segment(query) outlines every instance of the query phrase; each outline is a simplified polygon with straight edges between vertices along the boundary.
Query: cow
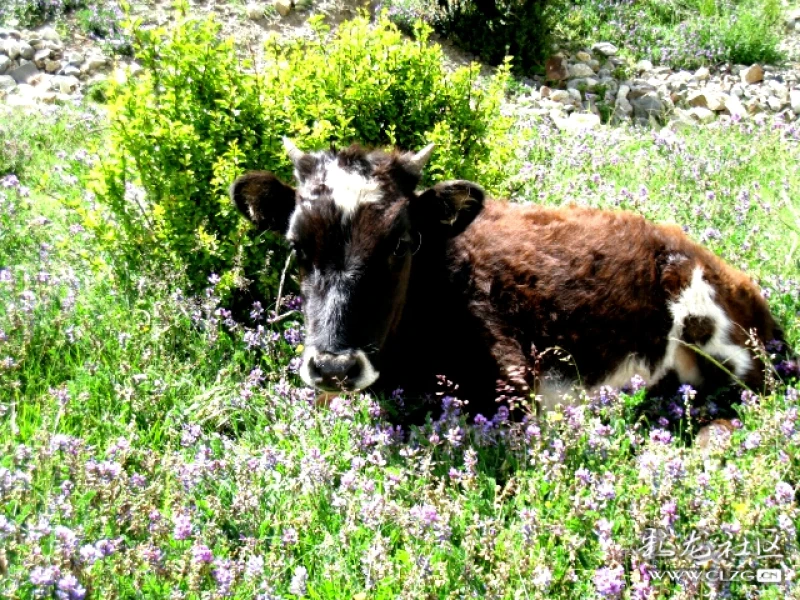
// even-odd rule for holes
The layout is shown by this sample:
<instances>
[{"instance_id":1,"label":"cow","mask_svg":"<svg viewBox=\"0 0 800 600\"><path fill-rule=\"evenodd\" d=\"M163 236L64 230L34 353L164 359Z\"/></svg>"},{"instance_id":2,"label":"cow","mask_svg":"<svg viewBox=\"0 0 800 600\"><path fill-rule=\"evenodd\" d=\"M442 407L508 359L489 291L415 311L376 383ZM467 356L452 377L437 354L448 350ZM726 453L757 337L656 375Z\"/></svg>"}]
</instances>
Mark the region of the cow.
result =
<instances>
[{"instance_id":1,"label":"cow","mask_svg":"<svg viewBox=\"0 0 800 600\"><path fill-rule=\"evenodd\" d=\"M755 357L752 349L782 335L758 287L749 278L688 237L678 226L652 223L631 212L573 206L556 208L488 199L480 185L466 180L446 180L422 191L416 191L433 144L418 152L371 150L355 145L342 150L304 152L288 139L283 142L294 167L295 188L266 171L249 172L237 178L230 188L231 200L259 231L282 232L295 253L304 305L306 337L300 376L307 384L327 393L404 390L406 398L436 394L443 377L457 387L457 396L469 401L467 413L489 416L497 411L498 384L513 397L536 398L544 410L566 400L565 392L577 386L590 392L603 386L622 387L636 376L650 389L687 383L697 390L730 379L756 390L764 386L766 364Z\"/></svg>"}]
</instances>

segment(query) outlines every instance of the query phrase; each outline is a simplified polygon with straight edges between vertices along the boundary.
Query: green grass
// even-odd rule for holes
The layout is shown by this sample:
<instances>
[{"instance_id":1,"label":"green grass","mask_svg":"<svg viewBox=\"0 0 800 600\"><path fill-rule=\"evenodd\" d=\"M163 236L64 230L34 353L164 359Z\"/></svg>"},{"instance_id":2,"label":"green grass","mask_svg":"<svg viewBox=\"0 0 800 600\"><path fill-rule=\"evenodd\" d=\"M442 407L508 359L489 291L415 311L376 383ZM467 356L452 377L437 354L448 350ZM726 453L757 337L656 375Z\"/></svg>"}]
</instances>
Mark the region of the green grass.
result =
<instances>
[{"instance_id":1,"label":"green grass","mask_svg":"<svg viewBox=\"0 0 800 600\"><path fill-rule=\"evenodd\" d=\"M717 545L776 538L785 568L798 570L798 504L784 488L797 490L800 454L797 393L783 386L743 405L730 448L705 456L681 440L633 422L640 395L596 397L579 410L557 411L538 423L498 424L483 432L453 413L400 441L376 416L376 401L367 397L344 398L329 408L315 408L292 370L300 350L281 335L300 324L284 322L274 333L227 321L211 283L198 299L183 294L186 275L163 263L121 278L108 242L81 225L92 199L84 185L91 162L101 156L107 130L103 116L66 110L46 116L0 113L0 177L14 170L22 186L0 187L0 273L0 296L0 595L11 598L54 597L49 578L79 598L71 573L90 598L578 598L615 597L603 569L622 568L623 597L701 597L717 584L680 585L640 575L691 566L688 558L647 557L640 553L649 527L664 528L669 543L681 545L695 533ZM572 138L541 122L521 121L515 133L525 140L525 161L507 185L516 201L632 208L656 220L676 222L759 281L791 341L798 344L798 225L800 188L798 131L746 124L683 131L672 136L619 127ZM729 585L730 598L788 598L799 589L739 582ZM775 566L779 560L730 556L721 565L727 569ZM691 416L673 421L675 431L692 427ZM175 527L184 515L192 524L185 537Z\"/></svg>"},{"instance_id":2,"label":"green grass","mask_svg":"<svg viewBox=\"0 0 800 600\"><path fill-rule=\"evenodd\" d=\"M675 68L696 68L703 65L727 62L738 64L766 63L773 64L781 60L782 56L779 50L782 6L779 0L647 0L641 1L619 0L591 0L587 2L570 2L559 5L562 16L557 27L557 36L571 46L579 49L587 47L598 41L609 41L616 44L623 54L637 60L646 59Z\"/></svg>"}]
</instances>

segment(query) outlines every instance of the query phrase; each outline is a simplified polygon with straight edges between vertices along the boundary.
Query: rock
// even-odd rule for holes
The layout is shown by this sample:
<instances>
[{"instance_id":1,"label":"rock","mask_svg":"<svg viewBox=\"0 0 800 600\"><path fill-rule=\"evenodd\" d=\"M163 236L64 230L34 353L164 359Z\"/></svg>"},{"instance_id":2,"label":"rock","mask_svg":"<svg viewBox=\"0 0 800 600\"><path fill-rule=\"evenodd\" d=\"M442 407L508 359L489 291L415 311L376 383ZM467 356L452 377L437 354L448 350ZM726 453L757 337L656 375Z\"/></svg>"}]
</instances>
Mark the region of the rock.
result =
<instances>
[{"instance_id":1,"label":"rock","mask_svg":"<svg viewBox=\"0 0 800 600\"><path fill-rule=\"evenodd\" d=\"M95 55L87 56L81 68L82 73L89 74L97 70L106 66L106 58L102 56Z\"/></svg>"},{"instance_id":2,"label":"rock","mask_svg":"<svg viewBox=\"0 0 800 600\"><path fill-rule=\"evenodd\" d=\"M274 4L277 11L281 17L285 17L291 12L292 8L292 0L275 0Z\"/></svg>"},{"instance_id":3,"label":"rock","mask_svg":"<svg viewBox=\"0 0 800 600\"><path fill-rule=\"evenodd\" d=\"M78 88L80 84L79 80L73 76L57 76L52 79L52 88L59 91L63 94L73 94Z\"/></svg>"},{"instance_id":4,"label":"rock","mask_svg":"<svg viewBox=\"0 0 800 600\"><path fill-rule=\"evenodd\" d=\"M618 50L616 46L611 43L607 42L600 42L592 45L592 50L607 57L617 54Z\"/></svg>"},{"instance_id":5,"label":"rock","mask_svg":"<svg viewBox=\"0 0 800 600\"><path fill-rule=\"evenodd\" d=\"M595 91L599 83L597 79L589 77L587 78L581 78L573 79L567 82L567 89L570 90L575 89L581 91Z\"/></svg>"},{"instance_id":6,"label":"rock","mask_svg":"<svg viewBox=\"0 0 800 600\"><path fill-rule=\"evenodd\" d=\"M775 80L765 81L766 88L783 103L788 103L788 99L789 95L788 91L786 87L782 82Z\"/></svg>"},{"instance_id":7,"label":"rock","mask_svg":"<svg viewBox=\"0 0 800 600\"><path fill-rule=\"evenodd\" d=\"M634 117L642 121L648 121L652 117L661 122L664 117L664 103L655 92L649 92L637 98L631 98L630 102L633 108L634 113Z\"/></svg>"},{"instance_id":8,"label":"rock","mask_svg":"<svg viewBox=\"0 0 800 600\"><path fill-rule=\"evenodd\" d=\"M578 106L580 106L582 99L580 91L574 88L572 89L568 89L567 91L570 96L571 101Z\"/></svg>"},{"instance_id":9,"label":"rock","mask_svg":"<svg viewBox=\"0 0 800 600\"><path fill-rule=\"evenodd\" d=\"M710 72L708 68L704 67L701 67L695 71L694 75L694 79L700 81L704 81L708 80L710 76Z\"/></svg>"},{"instance_id":10,"label":"rock","mask_svg":"<svg viewBox=\"0 0 800 600\"><path fill-rule=\"evenodd\" d=\"M577 63L570 66L569 69L569 78L581 78L590 77L594 75L594 71L589 65L582 63Z\"/></svg>"},{"instance_id":11,"label":"rock","mask_svg":"<svg viewBox=\"0 0 800 600\"><path fill-rule=\"evenodd\" d=\"M688 89L688 83L694 79L694 75L688 71L682 70L668 76L666 81L670 90L677 91Z\"/></svg>"},{"instance_id":12,"label":"rock","mask_svg":"<svg viewBox=\"0 0 800 600\"><path fill-rule=\"evenodd\" d=\"M60 41L60 37L56 30L51 27L44 27L38 31L38 34L41 39L49 41Z\"/></svg>"},{"instance_id":13,"label":"rock","mask_svg":"<svg viewBox=\"0 0 800 600\"><path fill-rule=\"evenodd\" d=\"M69 65L63 69L63 76L70 76L79 77L81 74L81 70L77 66Z\"/></svg>"},{"instance_id":14,"label":"rock","mask_svg":"<svg viewBox=\"0 0 800 600\"><path fill-rule=\"evenodd\" d=\"M62 62L59 60L46 60L44 66L46 73L55 73L60 70L62 66Z\"/></svg>"},{"instance_id":15,"label":"rock","mask_svg":"<svg viewBox=\"0 0 800 600\"><path fill-rule=\"evenodd\" d=\"M761 66L757 64L753 64L753 65L744 69L740 72L740 76L743 82L747 84L752 84L757 83L762 81L764 77L764 70Z\"/></svg>"},{"instance_id":16,"label":"rock","mask_svg":"<svg viewBox=\"0 0 800 600\"><path fill-rule=\"evenodd\" d=\"M64 60L68 65L79 66L84 62L85 58L84 53L72 51L65 53Z\"/></svg>"},{"instance_id":17,"label":"rock","mask_svg":"<svg viewBox=\"0 0 800 600\"><path fill-rule=\"evenodd\" d=\"M51 83L53 76L49 74L41 72L29 78L27 83L32 86L38 90L42 90L46 91L51 89Z\"/></svg>"},{"instance_id":18,"label":"rock","mask_svg":"<svg viewBox=\"0 0 800 600\"><path fill-rule=\"evenodd\" d=\"M569 76L569 72L564 57L556 55L547 59L545 63L545 81L561 81L567 79Z\"/></svg>"},{"instance_id":19,"label":"rock","mask_svg":"<svg viewBox=\"0 0 800 600\"><path fill-rule=\"evenodd\" d=\"M559 130L574 133L597 128L601 124L601 120L598 115L591 113L584 113L574 112L567 118L554 118L555 125Z\"/></svg>"},{"instance_id":20,"label":"rock","mask_svg":"<svg viewBox=\"0 0 800 600\"><path fill-rule=\"evenodd\" d=\"M52 51L48 48L44 48L37 51L35 55L33 60L40 68L44 66L44 61L50 58Z\"/></svg>"},{"instance_id":21,"label":"rock","mask_svg":"<svg viewBox=\"0 0 800 600\"><path fill-rule=\"evenodd\" d=\"M695 107L685 112L687 114L696 120L702 123L709 123L715 119L715 113L707 108L701 107Z\"/></svg>"},{"instance_id":22,"label":"rock","mask_svg":"<svg viewBox=\"0 0 800 600\"><path fill-rule=\"evenodd\" d=\"M547 86L542 86L539 90L540 97L543 98L549 98L551 93L551 89Z\"/></svg>"},{"instance_id":23,"label":"rock","mask_svg":"<svg viewBox=\"0 0 800 600\"><path fill-rule=\"evenodd\" d=\"M5 54L9 58L13 60L19 57L21 53L21 44L16 40L10 38L0 43L0 54Z\"/></svg>"},{"instance_id":24,"label":"rock","mask_svg":"<svg viewBox=\"0 0 800 600\"><path fill-rule=\"evenodd\" d=\"M620 85L617 95L618 100L619 99L627 99L627 97L630 91L630 87L628 85L622 84L624 85Z\"/></svg>"},{"instance_id":25,"label":"rock","mask_svg":"<svg viewBox=\"0 0 800 600\"><path fill-rule=\"evenodd\" d=\"M254 20L258 20L264 17L265 13L265 10L263 6L259 4L248 4L246 7L246 13L249 19Z\"/></svg>"},{"instance_id":26,"label":"rock","mask_svg":"<svg viewBox=\"0 0 800 600\"><path fill-rule=\"evenodd\" d=\"M800 89L795 89L790 92L790 102L791 108L795 115L800 115Z\"/></svg>"},{"instance_id":27,"label":"rock","mask_svg":"<svg viewBox=\"0 0 800 600\"><path fill-rule=\"evenodd\" d=\"M592 56L588 53L584 51L580 51L575 54L576 59L580 62L586 63L592 59Z\"/></svg>"},{"instance_id":28,"label":"rock","mask_svg":"<svg viewBox=\"0 0 800 600\"><path fill-rule=\"evenodd\" d=\"M776 96L770 96L767 100L767 105L769 109L775 112L780 111L783 107L784 103Z\"/></svg>"},{"instance_id":29,"label":"rock","mask_svg":"<svg viewBox=\"0 0 800 600\"><path fill-rule=\"evenodd\" d=\"M618 96L615 103L614 117L614 121L617 122L630 119L634 110L632 106L625 97L620 97Z\"/></svg>"},{"instance_id":30,"label":"rock","mask_svg":"<svg viewBox=\"0 0 800 600\"><path fill-rule=\"evenodd\" d=\"M33 61L28 63L24 64L8 73L18 84L25 84L33 77L39 73L39 71Z\"/></svg>"},{"instance_id":31,"label":"rock","mask_svg":"<svg viewBox=\"0 0 800 600\"><path fill-rule=\"evenodd\" d=\"M16 81L11 76L7 75L0 75L0 91L13 89L16 85Z\"/></svg>"},{"instance_id":32,"label":"rock","mask_svg":"<svg viewBox=\"0 0 800 600\"><path fill-rule=\"evenodd\" d=\"M701 90L699 91L690 93L687 98L687 102L690 106L706 108L715 111L721 111L725 109L725 95L720 93L715 92L708 90Z\"/></svg>"},{"instance_id":33,"label":"rock","mask_svg":"<svg viewBox=\"0 0 800 600\"><path fill-rule=\"evenodd\" d=\"M550 100L563 103L568 101L570 98L570 94L565 90L555 90L550 93Z\"/></svg>"},{"instance_id":34,"label":"rock","mask_svg":"<svg viewBox=\"0 0 800 600\"><path fill-rule=\"evenodd\" d=\"M4 74L12 67L13 61L5 55L0 55L0 75Z\"/></svg>"},{"instance_id":35,"label":"rock","mask_svg":"<svg viewBox=\"0 0 800 600\"><path fill-rule=\"evenodd\" d=\"M744 95L744 91L741 85L742 84L735 84L730 88L730 93L738 98L742 98Z\"/></svg>"},{"instance_id":36,"label":"rock","mask_svg":"<svg viewBox=\"0 0 800 600\"><path fill-rule=\"evenodd\" d=\"M0 38L4 39L7 38L13 38L18 40L21 39L21 33L17 30L9 28L0 27Z\"/></svg>"},{"instance_id":37,"label":"rock","mask_svg":"<svg viewBox=\"0 0 800 600\"><path fill-rule=\"evenodd\" d=\"M28 43L23 41L19 43L20 49L20 57L27 60L32 60L35 55L35 49Z\"/></svg>"},{"instance_id":38,"label":"rock","mask_svg":"<svg viewBox=\"0 0 800 600\"><path fill-rule=\"evenodd\" d=\"M728 95L724 97L725 110L731 115L729 116L739 119L743 118L747 116L747 111L739 99L734 95Z\"/></svg>"},{"instance_id":39,"label":"rock","mask_svg":"<svg viewBox=\"0 0 800 600\"><path fill-rule=\"evenodd\" d=\"M653 65L651 61L647 60L641 60L636 63L635 68L636 71L641 73L642 72L650 71L653 69Z\"/></svg>"},{"instance_id":40,"label":"rock","mask_svg":"<svg viewBox=\"0 0 800 600\"><path fill-rule=\"evenodd\" d=\"M592 60L587 61L588 66L596 73L600 70L600 66L601 66L599 61L594 59L590 59Z\"/></svg>"}]
</instances>

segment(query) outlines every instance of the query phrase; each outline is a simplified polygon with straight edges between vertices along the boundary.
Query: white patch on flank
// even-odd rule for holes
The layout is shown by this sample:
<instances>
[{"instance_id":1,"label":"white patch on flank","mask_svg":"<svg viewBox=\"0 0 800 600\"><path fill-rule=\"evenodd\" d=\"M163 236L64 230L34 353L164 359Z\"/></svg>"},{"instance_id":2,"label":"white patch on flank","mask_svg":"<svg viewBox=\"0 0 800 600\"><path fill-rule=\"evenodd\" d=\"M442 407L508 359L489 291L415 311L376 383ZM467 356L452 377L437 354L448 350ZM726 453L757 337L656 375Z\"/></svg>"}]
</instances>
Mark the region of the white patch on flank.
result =
<instances>
[{"instance_id":1,"label":"white patch on flank","mask_svg":"<svg viewBox=\"0 0 800 600\"><path fill-rule=\"evenodd\" d=\"M749 350L730 341L730 333L734 324L719 304L715 302L716 292L709 283L704 280L702 268L698 266L694 270L691 283L681 294L677 300L667 305L673 317L673 325L669 333L665 357L653 375L651 384L656 382L669 371L674 369L681 381L702 383L700 375L693 361L685 360L686 347L681 340L685 319L690 316L710 318L714 325L714 333L708 342L700 347L701 352L727 363L726 368L730 369L737 377L743 378L752 367L752 361Z\"/></svg>"},{"instance_id":2,"label":"white patch on flank","mask_svg":"<svg viewBox=\"0 0 800 600\"><path fill-rule=\"evenodd\" d=\"M576 382L555 371L549 371L540 377L536 384L535 395L542 412L547 412L552 411L558 404L567 406L579 404L581 397L582 391L576 384Z\"/></svg>"},{"instance_id":3,"label":"white patch on flank","mask_svg":"<svg viewBox=\"0 0 800 600\"><path fill-rule=\"evenodd\" d=\"M611 373L598 385L593 388L595 390L605 386L616 388L621 388L627 385L636 374L643 379L648 385L652 378L652 373L644 360L634 354L630 354L617 366L615 370Z\"/></svg>"},{"instance_id":4,"label":"white patch on flank","mask_svg":"<svg viewBox=\"0 0 800 600\"><path fill-rule=\"evenodd\" d=\"M727 367L738 377L743 377L751 367L752 362L748 349L730 342L730 331L734 325L720 305L715 302L716 292L709 283L704 280L702 268L698 266L694 269L690 285L684 289L678 299L668 304L668 309L673 318L673 324L669 332L666 350L664 357L655 370L651 370L643 359L632 354L620 363L594 390L602 386L620 388L628 384L635 375L641 377L648 386L654 385L671 370L675 371L680 381L696 386L702 385L702 378L694 354L681 339L686 318L691 316L708 318L713 322L714 332L710 340L699 348L702 352L722 361L727 361Z\"/></svg>"},{"instance_id":5,"label":"white patch on flank","mask_svg":"<svg viewBox=\"0 0 800 600\"><path fill-rule=\"evenodd\" d=\"M365 177L359 173L341 168L336 157L332 157L319 166L309 181L304 182L300 190L301 197L313 199L318 195L313 191L318 185L323 185L330 189L332 197L335 203L343 212L345 216L351 215L360 204L380 201L382 197L379 182L373 178ZM296 171L295 178L300 181Z\"/></svg>"},{"instance_id":6,"label":"white patch on flank","mask_svg":"<svg viewBox=\"0 0 800 600\"><path fill-rule=\"evenodd\" d=\"M662 375L669 369L675 369L681 381L692 376L682 366L677 349L683 346L680 340L685 319L690 316L707 317L714 323L714 334L700 349L707 354L728 363L727 367L738 377L744 377L752 366L753 362L748 350L731 342L730 333L734 325L721 306L714 301L717 292L703 278L703 270L699 267L695 267L692 277L692 283L684 290L676 301L669 304L669 309L672 314L672 328L669 333L666 355L658 370Z\"/></svg>"}]
</instances>

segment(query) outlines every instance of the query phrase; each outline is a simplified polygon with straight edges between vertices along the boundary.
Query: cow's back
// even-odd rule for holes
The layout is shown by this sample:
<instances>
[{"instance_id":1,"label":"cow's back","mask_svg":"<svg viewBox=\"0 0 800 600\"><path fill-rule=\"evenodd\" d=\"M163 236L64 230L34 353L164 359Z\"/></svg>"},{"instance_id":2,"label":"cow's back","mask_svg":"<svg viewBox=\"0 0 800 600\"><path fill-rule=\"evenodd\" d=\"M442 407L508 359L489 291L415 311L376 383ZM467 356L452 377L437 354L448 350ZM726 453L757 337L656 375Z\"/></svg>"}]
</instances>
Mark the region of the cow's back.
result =
<instances>
[{"instance_id":1,"label":"cow's back","mask_svg":"<svg viewBox=\"0 0 800 600\"><path fill-rule=\"evenodd\" d=\"M751 385L761 382L761 369L753 363L746 345L749 329L756 329L762 342L780 334L757 287L744 275L689 239L678 227L652 224L634 213L577 207L555 208L488 202L481 216L454 242L450 253L457 270L468 264L471 274L468 295L471 313L486 321L489 337L513 340L514 344L499 344L499 348L518 347L530 367L542 375L551 369L557 378L591 387L605 384L622 386L636 373L652 384L673 371L683 383L703 384L702 361L689 347L696 346Z\"/></svg>"}]
</instances>

